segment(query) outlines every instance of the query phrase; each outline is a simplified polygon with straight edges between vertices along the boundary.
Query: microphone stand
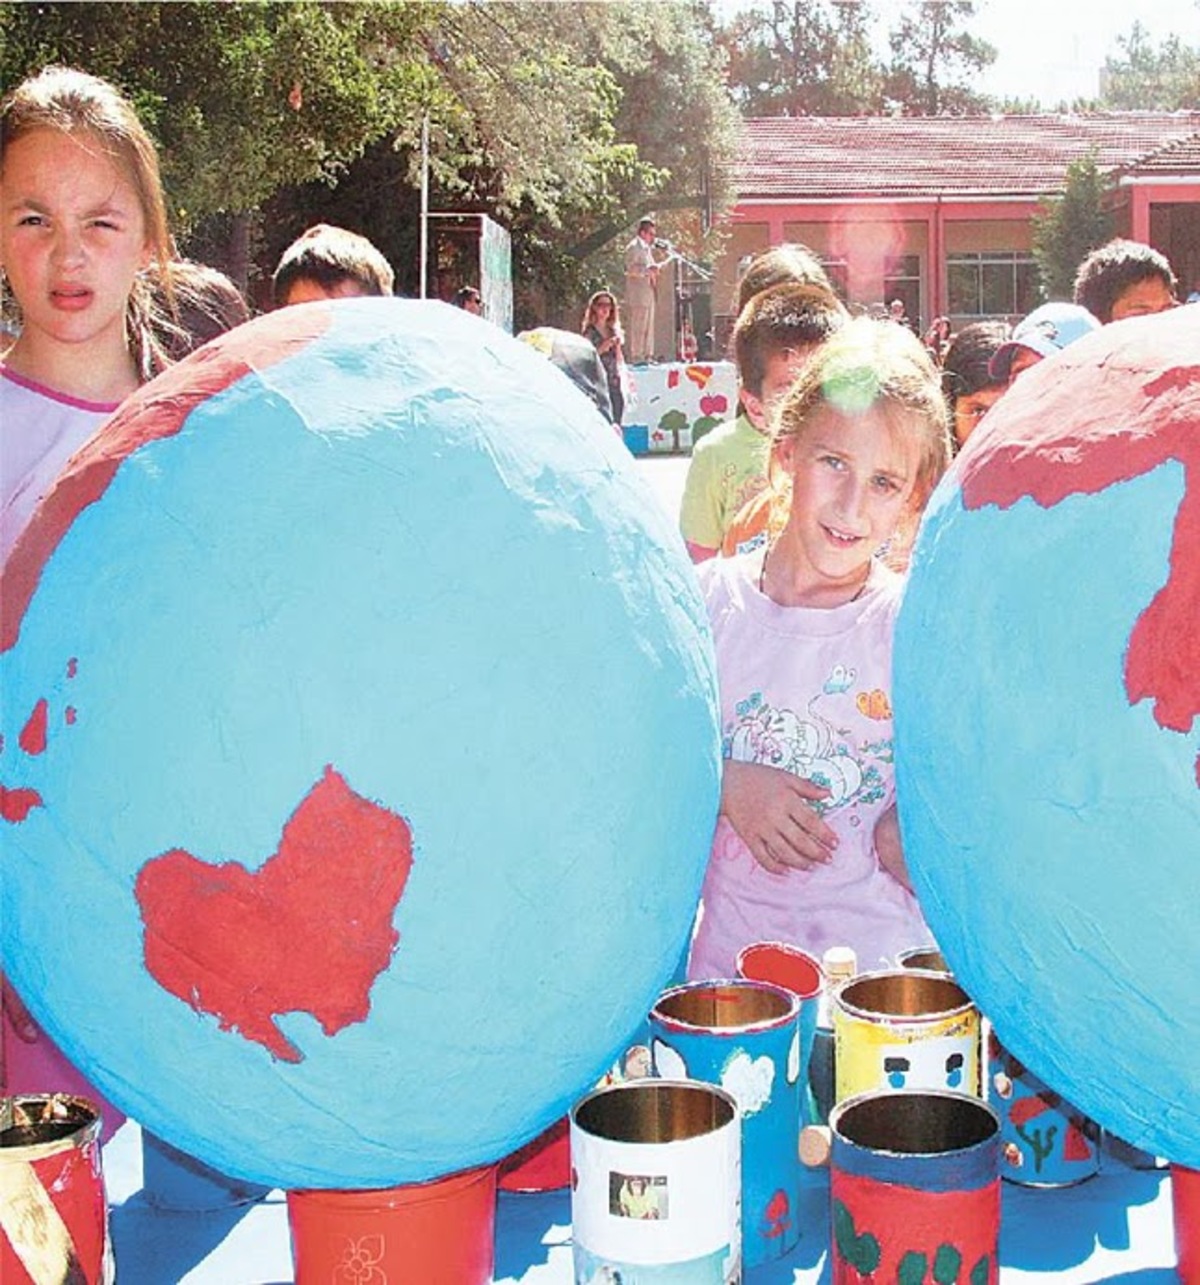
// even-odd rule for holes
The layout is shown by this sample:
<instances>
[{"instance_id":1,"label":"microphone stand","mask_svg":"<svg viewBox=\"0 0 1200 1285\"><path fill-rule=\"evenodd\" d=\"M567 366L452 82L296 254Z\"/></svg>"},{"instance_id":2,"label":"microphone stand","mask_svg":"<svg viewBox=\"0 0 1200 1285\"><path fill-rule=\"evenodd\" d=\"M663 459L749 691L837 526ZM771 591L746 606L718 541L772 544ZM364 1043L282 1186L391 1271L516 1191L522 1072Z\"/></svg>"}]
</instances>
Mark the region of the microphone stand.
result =
<instances>
[{"instance_id":1,"label":"microphone stand","mask_svg":"<svg viewBox=\"0 0 1200 1285\"><path fill-rule=\"evenodd\" d=\"M680 340L683 334L685 321L692 333L695 342L694 327L690 313L691 295L686 292L680 273L677 271L675 285L675 316L676 358L680 356ZM661 267L675 260L702 281L711 282L713 273L690 259L675 248L669 240L656 239L653 246L657 250L665 250L668 256L660 262Z\"/></svg>"}]
</instances>

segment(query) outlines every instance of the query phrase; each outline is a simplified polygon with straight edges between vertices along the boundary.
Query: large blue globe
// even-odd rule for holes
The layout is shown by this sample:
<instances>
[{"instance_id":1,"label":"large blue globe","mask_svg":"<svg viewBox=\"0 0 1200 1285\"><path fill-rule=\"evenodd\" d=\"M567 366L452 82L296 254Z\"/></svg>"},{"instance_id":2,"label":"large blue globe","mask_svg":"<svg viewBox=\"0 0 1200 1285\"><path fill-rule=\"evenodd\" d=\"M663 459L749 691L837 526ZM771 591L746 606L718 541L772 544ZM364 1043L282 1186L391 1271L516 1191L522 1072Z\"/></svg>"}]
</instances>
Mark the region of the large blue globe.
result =
<instances>
[{"instance_id":1,"label":"large blue globe","mask_svg":"<svg viewBox=\"0 0 1200 1285\"><path fill-rule=\"evenodd\" d=\"M557 1119L610 1061L670 975L692 923L720 789L715 674L703 605L681 542L612 430L546 359L484 322L441 304L362 299L284 310L232 332L150 385L73 461L5 568L4 734L5 864L0 918L5 966L40 1021L108 1096L161 1137L230 1174L283 1187L371 1187L418 1181L500 1157Z\"/></svg>"},{"instance_id":2,"label":"large blue globe","mask_svg":"<svg viewBox=\"0 0 1200 1285\"><path fill-rule=\"evenodd\" d=\"M921 531L897 631L894 674L898 795L906 850L930 925L955 971L1012 1051L1062 1094L1120 1136L1187 1166L1200 1166L1200 936L1194 928L1200 889L1200 308L1180 308L1168 315L1109 326L1024 374L988 416L934 496Z\"/></svg>"}]
</instances>

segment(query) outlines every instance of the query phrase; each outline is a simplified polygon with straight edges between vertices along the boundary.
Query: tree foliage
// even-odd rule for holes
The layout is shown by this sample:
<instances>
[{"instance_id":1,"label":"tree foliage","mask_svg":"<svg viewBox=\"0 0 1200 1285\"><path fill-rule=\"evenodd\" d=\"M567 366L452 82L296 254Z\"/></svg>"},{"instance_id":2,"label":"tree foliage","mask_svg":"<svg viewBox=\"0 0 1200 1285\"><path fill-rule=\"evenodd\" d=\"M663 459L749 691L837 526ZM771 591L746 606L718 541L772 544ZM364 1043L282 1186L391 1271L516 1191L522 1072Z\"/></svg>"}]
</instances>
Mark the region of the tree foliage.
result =
<instances>
[{"instance_id":1,"label":"tree foliage","mask_svg":"<svg viewBox=\"0 0 1200 1285\"><path fill-rule=\"evenodd\" d=\"M736 123L706 5L697 0L563 4L461 0L247 3L0 4L0 84L7 87L47 62L66 62L112 79L130 94L160 144L166 181L178 225L220 260L218 232L259 226L260 253L269 261L305 222L334 216L375 239L412 285L422 123L429 124L431 199L434 208L486 211L512 227L518 266L550 283L579 281L601 270L582 263L649 207L690 209L699 247L699 209L720 210L730 197L720 186Z\"/></svg>"},{"instance_id":2,"label":"tree foliage","mask_svg":"<svg viewBox=\"0 0 1200 1285\"><path fill-rule=\"evenodd\" d=\"M7 87L48 62L65 62L111 79L128 92L160 145L165 181L181 224L212 213L254 209L283 184L330 178L413 107L428 73L410 52L436 6L328 4L300 0L290 4L139 3L6 5L0 15L0 79Z\"/></svg>"},{"instance_id":3,"label":"tree foliage","mask_svg":"<svg viewBox=\"0 0 1200 1285\"><path fill-rule=\"evenodd\" d=\"M974 0L913 0L902 13L889 38L892 55L887 81L887 96L908 114L939 115L963 115L988 109L988 100L972 89L969 82L996 59L996 48L970 33L965 24L976 14Z\"/></svg>"},{"instance_id":4,"label":"tree foliage","mask_svg":"<svg viewBox=\"0 0 1200 1285\"><path fill-rule=\"evenodd\" d=\"M1200 49L1184 43L1179 35L1170 35L1159 45L1155 45L1144 27L1136 21L1127 36L1117 38L1119 54L1107 56L1101 75L1101 106L1117 110L1175 110L1200 108Z\"/></svg>"},{"instance_id":5,"label":"tree foliage","mask_svg":"<svg viewBox=\"0 0 1200 1285\"><path fill-rule=\"evenodd\" d=\"M729 57L731 92L746 115L848 115L898 111L910 114L961 114L991 110L991 101L971 88L972 79L995 60L995 48L970 33L968 25L975 14L974 0L908 0L886 34L891 58L885 61L877 52L875 36L881 21L867 0L748 0L727 23L720 37Z\"/></svg>"},{"instance_id":6,"label":"tree foliage","mask_svg":"<svg viewBox=\"0 0 1200 1285\"><path fill-rule=\"evenodd\" d=\"M870 37L871 11L867 5L839 3L835 0L772 0L767 4L748 8L736 13L720 37L728 56L731 89L736 103L749 116L853 115L881 111L883 104L883 71L873 53Z\"/></svg>"},{"instance_id":7,"label":"tree foliage","mask_svg":"<svg viewBox=\"0 0 1200 1285\"><path fill-rule=\"evenodd\" d=\"M1044 203L1033 221L1033 251L1045 296L1050 299L1069 300L1072 296L1076 270L1087 254L1112 237L1112 219L1106 203L1111 182L1100 172L1094 155L1079 159L1068 166L1062 195Z\"/></svg>"}]
</instances>

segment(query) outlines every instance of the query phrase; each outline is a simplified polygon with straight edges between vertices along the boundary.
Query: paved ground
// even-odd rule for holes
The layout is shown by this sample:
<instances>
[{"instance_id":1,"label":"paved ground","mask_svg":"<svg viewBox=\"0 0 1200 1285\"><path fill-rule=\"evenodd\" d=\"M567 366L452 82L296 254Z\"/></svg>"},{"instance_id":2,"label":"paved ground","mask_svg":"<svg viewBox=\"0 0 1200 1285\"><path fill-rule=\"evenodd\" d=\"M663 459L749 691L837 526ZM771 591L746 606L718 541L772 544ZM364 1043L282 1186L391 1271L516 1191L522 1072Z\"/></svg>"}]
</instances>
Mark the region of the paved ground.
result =
<instances>
[{"instance_id":1,"label":"paved ground","mask_svg":"<svg viewBox=\"0 0 1200 1285\"><path fill-rule=\"evenodd\" d=\"M682 455L650 455L636 458L636 467L654 490L674 523L678 523L680 501L690 457Z\"/></svg>"}]
</instances>

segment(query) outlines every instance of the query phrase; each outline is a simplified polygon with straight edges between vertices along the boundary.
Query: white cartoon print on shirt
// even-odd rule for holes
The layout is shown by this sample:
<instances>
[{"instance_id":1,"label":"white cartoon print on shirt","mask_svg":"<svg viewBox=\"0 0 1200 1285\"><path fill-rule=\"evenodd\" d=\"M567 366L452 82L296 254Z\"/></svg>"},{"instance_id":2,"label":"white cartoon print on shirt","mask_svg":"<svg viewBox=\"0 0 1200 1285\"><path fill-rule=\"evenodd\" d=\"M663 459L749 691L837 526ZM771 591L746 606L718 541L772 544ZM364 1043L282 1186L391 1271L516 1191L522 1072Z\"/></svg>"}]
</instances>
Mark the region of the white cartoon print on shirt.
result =
<instances>
[{"instance_id":1,"label":"white cartoon print on shirt","mask_svg":"<svg viewBox=\"0 0 1200 1285\"><path fill-rule=\"evenodd\" d=\"M891 760L891 742L879 740L856 746L850 743L848 731L836 728L814 708L822 696L814 698L805 714L769 704L757 690L735 706L735 720L723 736L723 756L739 761L759 763L786 770L826 787L830 792L829 798L813 805L818 814L856 803L874 803L884 796L883 780L874 760ZM842 693L847 670L834 673L824 691Z\"/></svg>"}]
</instances>

